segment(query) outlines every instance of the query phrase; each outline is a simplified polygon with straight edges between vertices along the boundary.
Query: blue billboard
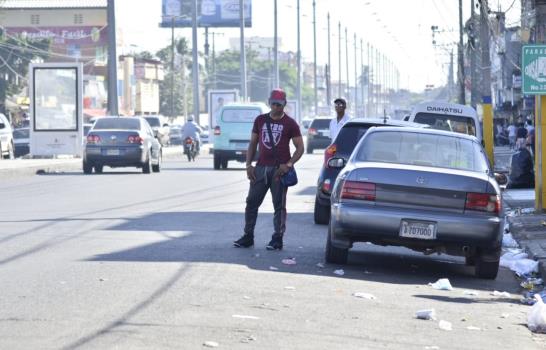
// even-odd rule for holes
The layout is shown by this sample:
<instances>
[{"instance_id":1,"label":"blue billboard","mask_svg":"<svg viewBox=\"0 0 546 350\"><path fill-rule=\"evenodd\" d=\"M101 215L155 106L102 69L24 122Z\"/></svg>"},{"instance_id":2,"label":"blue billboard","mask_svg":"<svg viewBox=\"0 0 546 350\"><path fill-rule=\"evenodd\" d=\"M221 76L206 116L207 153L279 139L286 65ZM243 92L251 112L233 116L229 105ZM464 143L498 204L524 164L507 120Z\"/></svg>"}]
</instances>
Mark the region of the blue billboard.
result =
<instances>
[{"instance_id":1,"label":"blue billboard","mask_svg":"<svg viewBox=\"0 0 546 350\"><path fill-rule=\"evenodd\" d=\"M199 27L240 27L239 14L239 0L197 0L197 15ZM160 24L161 27L192 27L192 7L195 0L162 0L162 20ZM251 27L252 23L251 8L251 0L244 0L245 27Z\"/></svg>"}]
</instances>

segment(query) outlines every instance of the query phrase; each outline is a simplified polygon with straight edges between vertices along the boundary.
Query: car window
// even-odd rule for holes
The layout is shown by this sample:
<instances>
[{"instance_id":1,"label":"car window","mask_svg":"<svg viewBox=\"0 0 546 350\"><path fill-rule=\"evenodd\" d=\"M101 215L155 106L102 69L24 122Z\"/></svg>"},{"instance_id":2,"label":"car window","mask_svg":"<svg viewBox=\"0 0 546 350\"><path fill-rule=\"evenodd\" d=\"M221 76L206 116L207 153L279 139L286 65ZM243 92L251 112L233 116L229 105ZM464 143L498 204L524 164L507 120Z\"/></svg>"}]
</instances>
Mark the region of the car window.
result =
<instances>
[{"instance_id":1,"label":"car window","mask_svg":"<svg viewBox=\"0 0 546 350\"><path fill-rule=\"evenodd\" d=\"M360 145L356 160L361 161L387 162L401 164L429 166L483 172L488 170L487 160L478 146L470 140L450 136L409 132L392 132L375 132L366 137Z\"/></svg>"},{"instance_id":2,"label":"car window","mask_svg":"<svg viewBox=\"0 0 546 350\"><path fill-rule=\"evenodd\" d=\"M336 146L336 150L338 153L350 155L354 149L356 145L361 138L367 131L371 125L345 125L339 132L334 142L333 142Z\"/></svg>"},{"instance_id":3,"label":"car window","mask_svg":"<svg viewBox=\"0 0 546 350\"><path fill-rule=\"evenodd\" d=\"M83 132L84 136L88 136L86 135L88 134L90 129L91 129L91 126L84 126Z\"/></svg>"},{"instance_id":4,"label":"car window","mask_svg":"<svg viewBox=\"0 0 546 350\"><path fill-rule=\"evenodd\" d=\"M144 117L144 119L151 125L149 126L155 127L159 127L161 126L159 118L151 117Z\"/></svg>"},{"instance_id":5,"label":"car window","mask_svg":"<svg viewBox=\"0 0 546 350\"><path fill-rule=\"evenodd\" d=\"M311 123L310 128L319 129L329 129L329 126L331 119L314 119Z\"/></svg>"},{"instance_id":6,"label":"car window","mask_svg":"<svg viewBox=\"0 0 546 350\"><path fill-rule=\"evenodd\" d=\"M140 130L140 120L136 118L101 118L96 121L94 125L93 130L115 129L120 130Z\"/></svg>"},{"instance_id":7,"label":"car window","mask_svg":"<svg viewBox=\"0 0 546 350\"><path fill-rule=\"evenodd\" d=\"M260 110L252 108L254 109L224 109L222 113L221 120L224 122L242 122L249 123L253 122L256 117L260 114Z\"/></svg>"},{"instance_id":8,"label":"car window","mask_svg":"<svg viewBox=\"0 0 546 350\"><path fill-rule=\"evenodd\" d=\"M20 139L29 138L29 129L16 129L14 130L13 131L13 138L16 139Z\"/></svg>"},{"instance_id":9,"label":"car window","mask_svg":"<svg viewBox=\"0 0 546 350\"><path fill-rule=\"evenodd\" d=\"M476 136L476 127L474 119L470 117L462 116L447 115L431 113L420 113L422 112L416 114L414 121L415 122L423 124L428 124L431 128L441 130L450 131Z\"/></svg>"}]
</instances>

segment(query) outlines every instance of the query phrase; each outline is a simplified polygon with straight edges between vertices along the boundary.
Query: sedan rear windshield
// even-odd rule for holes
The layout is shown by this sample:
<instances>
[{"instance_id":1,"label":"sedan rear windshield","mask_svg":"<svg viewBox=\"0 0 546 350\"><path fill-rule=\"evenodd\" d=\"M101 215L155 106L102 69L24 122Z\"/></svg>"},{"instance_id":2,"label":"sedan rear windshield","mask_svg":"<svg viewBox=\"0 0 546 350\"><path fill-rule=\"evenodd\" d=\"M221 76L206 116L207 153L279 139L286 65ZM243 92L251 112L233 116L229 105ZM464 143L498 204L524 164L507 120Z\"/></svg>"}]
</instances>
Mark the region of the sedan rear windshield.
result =
<instances>
[{"instance_id":1,"label":"sedan rear windshield","mask_svg":"<svg viewBox=\"0 0 546 350\"><path fill-rule=\"evenodd\" d=\"M345 125L339 132L336 138L334 143L336 146L336 152L346 155L350 155L358 142L362 137L369 129L370 125Z\"/></svg>"},{"instance_id":2,"label":"sedan rear windshield","mask_svg":"<svg viewBox=\"0 0 546 350\"><path fill-rule=\"evenodd\" d=\"M329 127L331 119L314 119L311 124L310 127L310 128L319 129L329 129Z\"/></svg>"},{"instance_id":3,"label":"sedan rear windshield","mask_svg":"<svg viewBox=\"0 0 546 350\"><path fill-rule=\"evenodd\" d=\"M140 130L140 120L131 118L104 118L102 119L98 119L93 126L93 130L103 130L107 129L126 130Z\"/></svg>"},{"instance_id":4,"label":"sedan rear windshield","mask_svg":"<svg viewBox=\"0 0 546 350\"><path fill-rule=\"evenodd\" d=\"M246 123L250 123L254 122L254 120L261 112L257 109L224 109L221 118L223 122Z\"/></svg>"},{"instance_id":5,"label":"sedan rear windshield","mask_svg":"<svg viewBox=\"0 0 546 350\"><path fill-rule=\"evenodd\" d=\"M13 132L13 138L16 139L20 139L29 138L29 129L15 129Z\"/></svg>"},{"instance_id":6,"label":"sedan rear windshield","mask_svg":"<svg viewBox=\"0 0 546 350\"><path fill-rule=\"evenodd\" d=\"M358 161L367 161L427 166L484 172L488 170L487 160L479 145L469 140L451 136L411 132L395 132L388 131L369 134L360 145L356 159Z\"/></svg>"},{"instance_id":7,"label":"sedan rear windshield","mask_svg":"<svg viewBox=\"0 0 546 350\"><path fill-rule=\"evenodd\" d=\"M161 126L159 118L151 117L144 117L145 120L149 123L151 127L159 127Z\"/></svg>"},{"instance_id":8,"label":"sedan rear windshield","mask_svg":"<svg viewBox=\"0 0 546 350\"><path fill-rule=\"evenodd\" d=\"M431 128L435 129L456 132L476 136L476 126L473 118L464 116L446 115L442 114L428 113L417 113L414 119L414 122L424 124L428 124Z\"/></svg>"}]
</instances>

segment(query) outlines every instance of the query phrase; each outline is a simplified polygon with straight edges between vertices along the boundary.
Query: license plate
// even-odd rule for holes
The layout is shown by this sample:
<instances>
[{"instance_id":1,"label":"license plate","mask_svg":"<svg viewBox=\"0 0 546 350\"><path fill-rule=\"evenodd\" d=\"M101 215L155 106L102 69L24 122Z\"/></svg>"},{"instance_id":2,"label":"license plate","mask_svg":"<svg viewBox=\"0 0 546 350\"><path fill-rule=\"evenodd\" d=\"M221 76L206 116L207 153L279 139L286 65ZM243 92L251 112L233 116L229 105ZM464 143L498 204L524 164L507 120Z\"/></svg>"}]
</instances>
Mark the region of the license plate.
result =
<instances>
[{"instance_id":1,"label":"license plate","mask_svg":"<svg viewBox=\"0 0 546 350\"><path fill-rule=\"evenodd\" d=\"M426 239L430 240L436 238L436 225L435 223L415 221L410 221L402 220L401 222L399 235L402 237L421 239Z\"/></svg>"},{"instance_id":2,"label":"license plate","mask_svg":"<svg viewBox=\"0 0 546 350\"><path fill-rule=\"evenodd\" d=\"M119 149L110 149L106 150L106 155L112 156L116 156L120 154L120 153Z\"/></svg>"}]
</instances>

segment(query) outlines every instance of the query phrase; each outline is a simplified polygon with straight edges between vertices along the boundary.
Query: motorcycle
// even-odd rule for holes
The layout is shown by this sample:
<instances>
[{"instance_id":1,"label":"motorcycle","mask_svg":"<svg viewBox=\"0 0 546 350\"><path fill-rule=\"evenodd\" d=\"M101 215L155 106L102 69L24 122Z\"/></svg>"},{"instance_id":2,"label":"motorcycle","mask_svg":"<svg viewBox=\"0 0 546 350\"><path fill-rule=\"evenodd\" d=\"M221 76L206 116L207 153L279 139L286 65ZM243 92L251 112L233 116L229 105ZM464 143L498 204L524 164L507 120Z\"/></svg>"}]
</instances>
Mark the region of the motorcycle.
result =
<instances>
[{"instance_id":1,"label":"motorcycle","mask_svg":"<svg viewBox=\"0 0 546 350\"><path fill-rule=\"evenodd\" d=\"M186 137L184 141L184 153L187 157L189 162L190 161L195 161L195 157L196 158L198 153L196 140L190 137Z\"/></svg>"}]
</instances>

